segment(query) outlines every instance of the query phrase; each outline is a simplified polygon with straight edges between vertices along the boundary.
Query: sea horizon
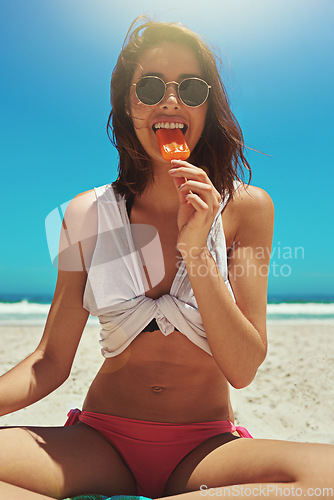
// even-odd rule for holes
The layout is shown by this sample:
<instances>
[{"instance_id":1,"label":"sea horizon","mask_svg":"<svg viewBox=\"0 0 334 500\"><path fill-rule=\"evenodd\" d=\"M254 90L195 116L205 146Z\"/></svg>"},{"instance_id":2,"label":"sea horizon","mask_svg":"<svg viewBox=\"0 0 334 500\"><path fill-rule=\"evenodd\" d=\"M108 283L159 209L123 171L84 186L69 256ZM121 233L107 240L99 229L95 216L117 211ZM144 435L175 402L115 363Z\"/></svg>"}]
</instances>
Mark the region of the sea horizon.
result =
<instances>
[{"instance_id":1,"label":"sea horizon","mask_svg":"<svg viewBox=\"0 0 334 500\"><path fill-rule=\"evenodd\" d=\"M268 296L267 318L268 322L286 321L291 322L315 322L317 321L334 323L334 296L317 296L313 295L305 296L282 295L277 294ZM44 325L47 317L52 300L52 295L44 293L18 293L0 294L0 325ZM89 316L88 325L97 325L99 320L95 317Z\"/></svg>"}]
</instances>

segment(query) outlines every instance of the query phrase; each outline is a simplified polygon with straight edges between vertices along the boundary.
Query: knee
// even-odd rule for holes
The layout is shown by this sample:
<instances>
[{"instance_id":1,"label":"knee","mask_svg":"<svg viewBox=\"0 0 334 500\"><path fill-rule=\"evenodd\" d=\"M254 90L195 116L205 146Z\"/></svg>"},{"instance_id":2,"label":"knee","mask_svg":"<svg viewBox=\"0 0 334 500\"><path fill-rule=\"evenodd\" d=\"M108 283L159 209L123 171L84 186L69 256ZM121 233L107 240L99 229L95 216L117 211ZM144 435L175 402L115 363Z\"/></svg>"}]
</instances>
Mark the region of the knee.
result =
<instances>
[{"instance_id":1,"label":"knee","mask_svg":"<svg viewBox=\"0 0 334 500\"><path fill-rule=\"evenodd\" d=\"M331 495L334 496L334 446L325 444L313 444L308 454L304 454L304 459L298 465L298 481L303 487L318 488L326 487L331 488ZM314 492L312 496L317 496Z\"/></svg>"},{"instance_id":2,"label":"knee","mask_svg":"<svg viewBox=\"0 0 334 500\"><path fill-rule=\"evenodd\" d=\"M22 448L20 451L20 444L25 438L25 431L20 428L10 428L2 428L0 431L0 480L4 480L7 473L19 463L22 459Z\"/></svg>"}]
</instances>

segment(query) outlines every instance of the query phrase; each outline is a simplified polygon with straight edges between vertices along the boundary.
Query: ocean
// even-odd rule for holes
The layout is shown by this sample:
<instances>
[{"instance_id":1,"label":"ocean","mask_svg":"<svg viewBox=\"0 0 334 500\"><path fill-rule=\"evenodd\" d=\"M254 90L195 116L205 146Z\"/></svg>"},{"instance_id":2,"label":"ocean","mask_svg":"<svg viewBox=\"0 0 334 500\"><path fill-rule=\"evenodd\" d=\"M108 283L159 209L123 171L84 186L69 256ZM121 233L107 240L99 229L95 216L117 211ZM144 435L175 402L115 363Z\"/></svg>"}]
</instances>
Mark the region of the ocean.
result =
<instances>
[{"instance_id":1,"label":"ocean","mask_svg":"<svg viewBox=\"0 0 334 500\"><path fill-rule=\"evenodd\" d=\"M300 299L295 298L273 297L269 297L268 301L267 314L268 323L284 321L293 322L329 322L334 324L334 297L316 298L312 297ZM8 296L0 295L0 325L44 325L46 321L47 316L51 303L52 297L44 295L36 296L38 295L10 295ZM94 317L90 316L88 323L90 325L98 325L98 319Z\"/></svg>"}]
</instances>

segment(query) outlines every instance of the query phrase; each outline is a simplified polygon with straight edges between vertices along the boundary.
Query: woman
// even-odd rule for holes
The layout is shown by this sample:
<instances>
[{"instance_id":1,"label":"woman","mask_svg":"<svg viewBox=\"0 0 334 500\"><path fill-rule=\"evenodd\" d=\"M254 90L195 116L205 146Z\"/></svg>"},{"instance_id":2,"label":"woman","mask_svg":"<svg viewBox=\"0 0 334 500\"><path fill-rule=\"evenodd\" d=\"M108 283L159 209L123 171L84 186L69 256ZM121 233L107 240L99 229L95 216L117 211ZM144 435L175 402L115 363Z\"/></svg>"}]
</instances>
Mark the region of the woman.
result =
<instances>
[{"instance_id":1,"label":"woman","mask_svg":"<svg viewBox=\"0 0 334 500\"><path fill-rule=\"evenodd\" d=\"M120 55L111 81L113 139L120 155L119 176L116 182L79 195L68 206L62 229L57 286L42 340L33 354L1 378L0 393L1 415L18 410L44 397L67 379L89 312L100 317L103 364L90 387L81 411L72 410L65 428L4 428L0 434L0 497L8 499L62 498L87 493L142 495L155 498L189 493L183 498L196 499L205 495L237 493L252 498L264 491L270 497L293 495L297 488L307 495L308 488L333 487L334 447L253 439L245 428L235 426L229 396L229 383L238 388L248 386L266 355L266 303L268 251L262 252L263 258L256 258L258 247L270 250L273 226L273 207L270 197L261 189L242 183L241 168L248 169L241 131L229 108L212 53L197 35L180 25L144 22L132 31ZM173 160L170 164L162 157L156 134L163 143L165 134L157 129L181 130L192 155L187 160Z\"/></svg>"}]
</instances>

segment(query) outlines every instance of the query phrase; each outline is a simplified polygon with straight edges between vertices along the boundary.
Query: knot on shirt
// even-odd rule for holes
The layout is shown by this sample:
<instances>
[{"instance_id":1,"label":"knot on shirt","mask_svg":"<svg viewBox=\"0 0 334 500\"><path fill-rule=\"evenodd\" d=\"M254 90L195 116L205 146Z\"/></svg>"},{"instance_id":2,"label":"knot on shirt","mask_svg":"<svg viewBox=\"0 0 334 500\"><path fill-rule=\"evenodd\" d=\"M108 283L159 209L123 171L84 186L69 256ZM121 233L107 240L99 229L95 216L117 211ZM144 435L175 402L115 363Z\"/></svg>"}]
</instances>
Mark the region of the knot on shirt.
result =
<instances>
[{"instance_id":1,"label":"knot on shirt","mask_svg":"<svg viewBox=\"0 0 334 500\"><path fill-rule=\"evenodd\" d=\"M158 307L157 309L155 317L155 318L161 332L166 336L173 332L175 328L174 327L170 322L164 315Z\"/></svg>"}]
</instances>

